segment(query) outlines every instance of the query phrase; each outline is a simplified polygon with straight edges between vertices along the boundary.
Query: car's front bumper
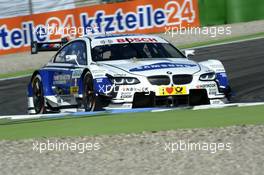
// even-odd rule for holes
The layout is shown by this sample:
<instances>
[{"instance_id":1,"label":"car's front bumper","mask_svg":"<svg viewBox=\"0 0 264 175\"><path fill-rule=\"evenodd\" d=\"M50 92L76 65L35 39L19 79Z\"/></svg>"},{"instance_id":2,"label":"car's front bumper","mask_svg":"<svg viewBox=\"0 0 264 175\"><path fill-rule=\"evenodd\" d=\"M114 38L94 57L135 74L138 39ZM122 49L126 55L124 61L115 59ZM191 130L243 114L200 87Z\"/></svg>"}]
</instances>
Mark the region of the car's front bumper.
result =
<instances>
[{"instance_id":1,"label":"car's front bumper","mask_svg":"<svg viewBox=\"0 0 264 175\"><path fill-rule=\"evenodd\" d=\"M222 86L221 89L216 81L200 81L195 75L193 81L189 84L181 85L177 85L159 86L150 84L148 81L144 81L139 84L135 85L121 85L114 89L119 90L114 92L115 96L112 98L111 103L108 107L115 108L126 108L141 107L164 106L173 106L188 105L213 104L223 104L228 103L226 93L227 89L225 90ZM200 103L197 102L197 99L195 102L195 98L200 98Z\"/></svg>"}]
</instances>

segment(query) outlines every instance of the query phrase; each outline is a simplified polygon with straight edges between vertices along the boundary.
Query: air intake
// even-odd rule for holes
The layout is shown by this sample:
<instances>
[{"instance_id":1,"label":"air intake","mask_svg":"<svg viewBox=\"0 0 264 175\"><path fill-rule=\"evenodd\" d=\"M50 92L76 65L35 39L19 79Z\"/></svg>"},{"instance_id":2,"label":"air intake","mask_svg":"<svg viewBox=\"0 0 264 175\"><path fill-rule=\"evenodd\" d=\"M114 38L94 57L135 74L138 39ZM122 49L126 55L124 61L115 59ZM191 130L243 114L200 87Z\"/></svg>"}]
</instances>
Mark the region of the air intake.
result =
<instances>
[{"instance_id":1,"label":"air intake","mask_svg":"<svg viewBox=\"0 0 264 175\"><path fill-rule=\"evenodd\" d=\"M170 78L167 76L150 76L152 77L148 77L149 82L153 85L169 85L170 83Z\"/></svg>"},{"instance_id":2,"label":"air intake","mask_svg":"<svg viewBox=\"0 0 264 175\"><path fill-rule=\"evenodd\" d=\"M173 83L176 85L182 85L191 83L193 79L193 76L191 75L184 74L182 75L173 75Z\"/></svg>"}]
</instances>

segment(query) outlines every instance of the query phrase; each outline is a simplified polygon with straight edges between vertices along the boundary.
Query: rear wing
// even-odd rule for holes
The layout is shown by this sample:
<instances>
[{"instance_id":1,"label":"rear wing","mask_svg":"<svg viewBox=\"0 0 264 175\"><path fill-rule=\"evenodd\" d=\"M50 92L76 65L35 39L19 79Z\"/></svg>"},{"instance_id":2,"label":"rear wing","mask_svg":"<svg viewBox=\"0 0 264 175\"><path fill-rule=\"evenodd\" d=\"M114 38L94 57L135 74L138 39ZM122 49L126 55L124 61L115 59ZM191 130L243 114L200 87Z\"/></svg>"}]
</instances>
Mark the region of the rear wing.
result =
<instances>
[{"instance_id":1,"label":"rear wing","mask_svg":"<svg viewBox=\"0 0 264 175\"><path fill-rule=\"evenodd\" d=\"M62 38L62 40L57 42L47 42L39 43L35 41L34 40L31 44L31 54L38 54L38 52L53 51L57 51L64 45L68 42L68 39L66 38Z\"/></svg>"}]
</instances>

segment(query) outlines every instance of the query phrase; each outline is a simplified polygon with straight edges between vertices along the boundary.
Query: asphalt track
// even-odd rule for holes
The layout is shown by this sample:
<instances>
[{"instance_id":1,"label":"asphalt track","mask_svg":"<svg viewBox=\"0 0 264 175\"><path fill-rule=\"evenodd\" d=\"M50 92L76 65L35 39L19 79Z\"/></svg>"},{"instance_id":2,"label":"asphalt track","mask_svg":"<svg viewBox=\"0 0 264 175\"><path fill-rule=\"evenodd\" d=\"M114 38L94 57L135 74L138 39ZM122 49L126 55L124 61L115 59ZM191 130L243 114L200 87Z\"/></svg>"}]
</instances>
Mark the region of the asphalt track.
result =
<instances>
[{"instance_id":1,"label":"asphalt track","mask_svg":"<svg viewBox=\"0 0 264 175\"><path fill-rule=\"evenodd\" d=\"M221 60L224 64L229 76L231 86L235 94L234 102L259 102L264 101L264 39L257 39L255 40L247 41L216 46L212 46L203 48L196 49L195 55L192 59L197 61L201 61L209 59L217 59ZM0 115L11 115L26 114L27 105L26 94L27 85L29 81L30 77L21 78L10 80L0 81Z\"/></svg>"}]
</instances>

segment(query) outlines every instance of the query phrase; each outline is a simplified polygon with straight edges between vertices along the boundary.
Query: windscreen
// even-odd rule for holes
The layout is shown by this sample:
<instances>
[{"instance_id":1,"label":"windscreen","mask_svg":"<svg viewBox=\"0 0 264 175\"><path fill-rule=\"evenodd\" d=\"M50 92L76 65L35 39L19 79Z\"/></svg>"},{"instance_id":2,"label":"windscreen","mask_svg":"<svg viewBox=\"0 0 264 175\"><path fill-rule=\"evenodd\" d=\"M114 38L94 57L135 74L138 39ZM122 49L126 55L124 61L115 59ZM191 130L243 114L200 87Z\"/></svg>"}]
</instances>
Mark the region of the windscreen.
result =
<instances>
[{"instance_id":1,"label":"windscreen","mask_svg":"<svg viewBox=\"0 0 264 175\"><path fill-rule=\"evenodd\" d=\"M184 55L178 50L175 47L168 43L123 43L121 44L114 44L95 46L92 50L92 57L93 61L102 61L119 60L136 58L138 59L142 59L169 58L184 58Z\"/></svg>"}]
</instances>

